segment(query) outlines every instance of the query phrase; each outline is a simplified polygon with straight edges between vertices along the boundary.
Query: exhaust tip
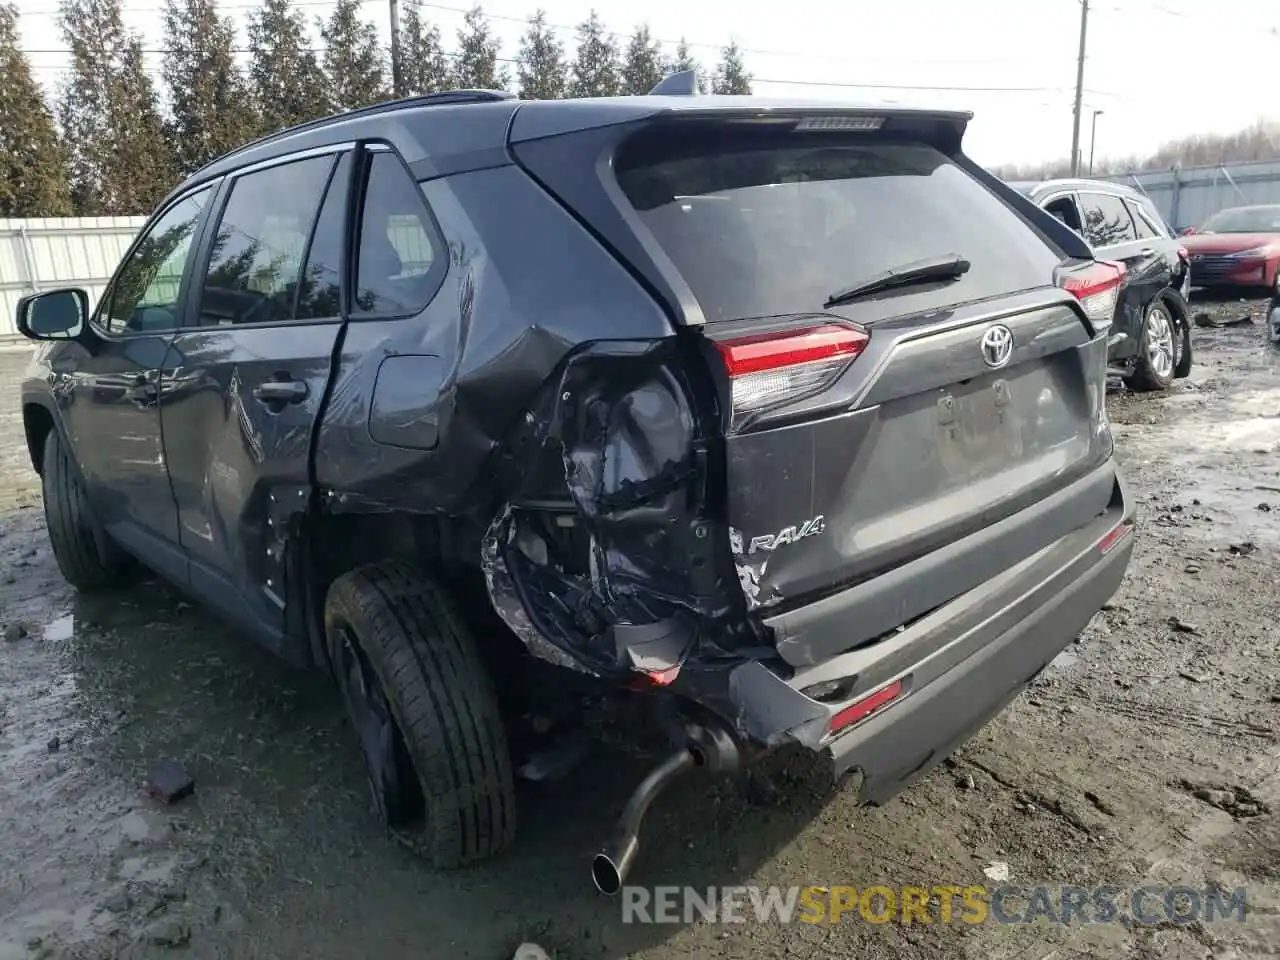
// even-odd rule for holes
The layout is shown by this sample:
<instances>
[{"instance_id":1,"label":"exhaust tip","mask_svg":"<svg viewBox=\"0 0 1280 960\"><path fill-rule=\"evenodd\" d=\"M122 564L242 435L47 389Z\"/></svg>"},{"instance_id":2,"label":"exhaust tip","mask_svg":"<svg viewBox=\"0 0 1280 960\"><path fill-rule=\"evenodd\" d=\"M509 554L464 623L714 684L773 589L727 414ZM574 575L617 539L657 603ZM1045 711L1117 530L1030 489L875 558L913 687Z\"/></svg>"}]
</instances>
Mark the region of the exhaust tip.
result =
<instances>
[{"instance_id":1,"label":"exhaust tip","mask_svg":"<svg viewBox=\"0 0 1280 960\"><path fill-rule=\"evenodd\" d=\"M599 853L593 858L591 871L593 882L596 888L605 895L614 896L619 893L622 885L622 877L619 869L610 856L605 853Z\"/></svg>"}]
</instances>

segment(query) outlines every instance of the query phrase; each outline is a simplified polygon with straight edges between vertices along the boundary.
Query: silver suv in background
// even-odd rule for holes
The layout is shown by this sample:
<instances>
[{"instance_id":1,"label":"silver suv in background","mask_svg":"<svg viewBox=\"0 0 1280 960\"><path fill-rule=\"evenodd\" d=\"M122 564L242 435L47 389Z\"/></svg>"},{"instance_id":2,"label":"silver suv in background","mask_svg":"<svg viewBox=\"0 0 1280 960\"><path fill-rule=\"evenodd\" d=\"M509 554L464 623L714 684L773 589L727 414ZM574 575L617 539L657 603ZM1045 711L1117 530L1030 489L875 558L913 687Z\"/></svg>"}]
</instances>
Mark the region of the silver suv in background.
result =
<instances>
[{"instance_id":1,"label":"silver suv in background","mask_svg":"<svg viewBox=\"0 0 1280 960\"><path fill-rule=\"evenodd\" d=\"M1081 179L1063 179L1038 182L1017 182L1009 184L1085 238L1099 258L1125 263L1126 273L1109 342L1109 361L1131 390L1167 390L1174 379L1189 376L1192 364L1189 299L1190 285L1190 256L1148 197L1123 185L1104 181Z\"/></svg>"}]
</instances>

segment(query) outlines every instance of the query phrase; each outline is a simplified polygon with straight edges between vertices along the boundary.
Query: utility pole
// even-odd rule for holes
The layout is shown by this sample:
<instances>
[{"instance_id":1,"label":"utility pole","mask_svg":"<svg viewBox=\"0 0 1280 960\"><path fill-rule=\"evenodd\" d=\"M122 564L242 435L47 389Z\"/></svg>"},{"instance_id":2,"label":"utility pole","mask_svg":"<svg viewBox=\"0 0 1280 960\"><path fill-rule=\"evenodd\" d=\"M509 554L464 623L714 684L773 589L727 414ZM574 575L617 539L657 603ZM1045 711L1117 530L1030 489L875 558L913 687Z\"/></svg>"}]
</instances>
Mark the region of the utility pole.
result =
<instances>
[{"instance_id":1,"label":"utility pole","mask_svg":"<svg viewBox=\"0 0 1280 960\"><path fill-rule=\"evenodd\" d=\"M390 30L390 41L393 96L398 99L404 96L400 38L399 0L389 0Z\"/></svg>"},{"instance_id":2,"label":"utility pole","mask_svg":"<svg viewBox=\"0 0 1280 960\"><path fill-rule=\"evenodd\" d=\"M1086 41L1088 10L1089 0L1078 0L1081 4L1081 14L1076 85L1074 102L1071 165L1072 176L1078 176L1080 164L1080 133Z\"/></svg>"},{"instance_id":3,"label":"utility pole","mask_svg":"<svg viewBox=\"0 0 1280 960\"><path fill-rule=\"evenodd\" d=\"M1092 114L1091 135L1088 173L1092 177L1094 164L1094 153L1096 142L1096 129L1097 119L1104 111L1100 109L1093 109Z\"/></svg>"}]
</instances>

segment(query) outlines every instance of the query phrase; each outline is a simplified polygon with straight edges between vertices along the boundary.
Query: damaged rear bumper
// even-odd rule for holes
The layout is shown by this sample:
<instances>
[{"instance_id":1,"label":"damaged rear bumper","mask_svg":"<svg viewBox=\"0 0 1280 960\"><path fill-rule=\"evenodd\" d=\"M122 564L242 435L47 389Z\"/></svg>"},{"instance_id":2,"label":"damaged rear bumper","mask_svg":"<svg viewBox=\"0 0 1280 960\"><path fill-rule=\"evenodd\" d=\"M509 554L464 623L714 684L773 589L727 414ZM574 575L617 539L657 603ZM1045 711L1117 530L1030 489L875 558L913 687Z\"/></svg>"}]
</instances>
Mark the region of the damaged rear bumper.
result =
<instances>
[{"instance_id":1,"label":"damaged rear bumper","mask_svg":"<svg viewBox=\"0 0 1280 960\"><path fill-rule=\"evenodd\" d=\"M759 662L736 664L721 680L735 725L756 740L774 745L791 740L825 754L836 778L856 769L862 773L862 800L882 803L946 757L999 712L1074 639L1120 585L1131 555L1133 506L1117 476L1111 504L1100 517L888 637L787 676ZM832 733L833 724L882 692L900 691L857 721ZM848 692L825 703L807 694L822 685L839 690L843 681ZM710 679L695 667L686 683ZM839 602L830 605L831 617L840 617ZM923 648L931 651L922 658L911 653Z\"/></svg>"}]
</instances>

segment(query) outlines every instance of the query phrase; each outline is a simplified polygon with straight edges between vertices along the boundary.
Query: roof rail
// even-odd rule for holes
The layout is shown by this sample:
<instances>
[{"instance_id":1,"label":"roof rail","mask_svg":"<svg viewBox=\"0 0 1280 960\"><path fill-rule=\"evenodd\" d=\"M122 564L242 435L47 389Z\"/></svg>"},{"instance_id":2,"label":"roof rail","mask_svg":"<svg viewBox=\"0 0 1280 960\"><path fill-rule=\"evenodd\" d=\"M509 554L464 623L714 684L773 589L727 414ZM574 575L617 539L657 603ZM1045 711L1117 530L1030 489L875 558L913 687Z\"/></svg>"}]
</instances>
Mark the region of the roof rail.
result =
<instances>
[{"instance_id":1,"label":"roof rail","mask_svg":"<svg viewBox=\"0 0 1280 960\"><path fill-rule=\"evenodd\" d=\"M673 73L667 76L649 91L649 95L695 96L698 92L698 78L695 70L690 69Z\"/></svg>"},{"instance_id":2,"label":"roof rail","mask_svg":"<svg viewBox=\"0 0 1280 960\"><path fill-rule=\"evenodd\" d=\"M451 105L473 103L497 102L516 99L516 95L506 90L458 89L385 101L333 114L307 121L264 135L218 157L203 166L197 173L227 158L256 146L263 145L293 134L349 119L372 116L407 108Z\"/></svg>"}]
</instances>

